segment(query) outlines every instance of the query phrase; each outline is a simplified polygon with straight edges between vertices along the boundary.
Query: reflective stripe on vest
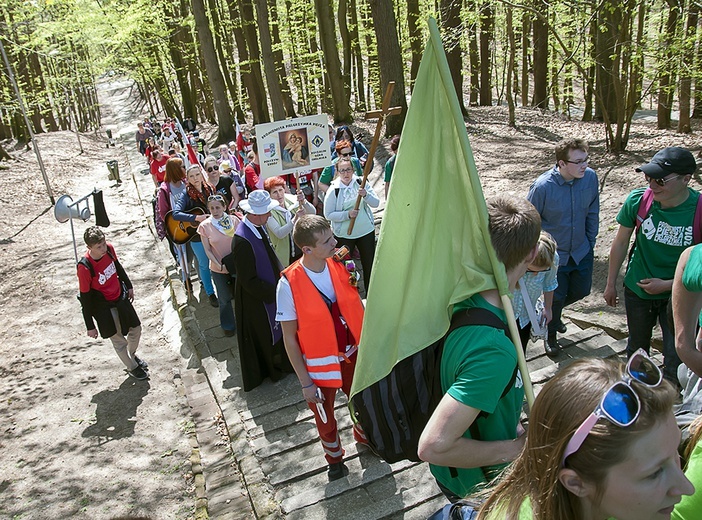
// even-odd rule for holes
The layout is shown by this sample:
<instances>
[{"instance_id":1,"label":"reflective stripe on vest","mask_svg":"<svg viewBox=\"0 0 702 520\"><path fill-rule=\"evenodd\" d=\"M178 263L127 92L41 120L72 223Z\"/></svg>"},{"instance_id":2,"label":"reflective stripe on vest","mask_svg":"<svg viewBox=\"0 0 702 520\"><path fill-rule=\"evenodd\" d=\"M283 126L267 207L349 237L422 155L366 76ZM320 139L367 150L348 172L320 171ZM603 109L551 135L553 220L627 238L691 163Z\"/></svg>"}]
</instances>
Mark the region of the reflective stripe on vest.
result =
<instances>
[{"instance_id":1,"label":"reflective stripe on vest","mask_svg":"<svg viewBox=\"0 0 702 520\"><path fill-rule=\"evenodd\" d=\"M297 338L310 377L314 383L321 387L338 388L342 387L340 360L348 353L339 351L333 319L323 298L306 273L301 263L297 261L283 271L290 285L297 316ZM341 263L327 259L327 264L340 311L353 338L357 342L360 337L364 310L357 289L349 284L349 274Z\"/></svg>"}]
</instances>

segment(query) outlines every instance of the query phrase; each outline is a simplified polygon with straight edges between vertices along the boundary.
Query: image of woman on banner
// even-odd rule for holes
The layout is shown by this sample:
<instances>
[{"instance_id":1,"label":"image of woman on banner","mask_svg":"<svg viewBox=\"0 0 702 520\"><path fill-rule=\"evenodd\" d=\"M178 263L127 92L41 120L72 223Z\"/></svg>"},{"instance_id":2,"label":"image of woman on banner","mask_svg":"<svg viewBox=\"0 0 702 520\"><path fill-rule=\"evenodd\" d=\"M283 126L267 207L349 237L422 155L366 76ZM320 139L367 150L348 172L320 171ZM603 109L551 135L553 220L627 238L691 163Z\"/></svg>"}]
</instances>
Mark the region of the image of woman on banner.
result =
<instances>
[{"instance_id":1,"label":"image of woman on banner","mask_svg":"<svg viewBox=\"0 0 702 520\"><path fill-rule=\"evenodd\" d=\"M281 132L279 134L280 145L282 150L282 168L285 169L295 168L309 165L309 154L307 144L307 128L300 128L293 131Z\"/></svg>"}]
</instances>

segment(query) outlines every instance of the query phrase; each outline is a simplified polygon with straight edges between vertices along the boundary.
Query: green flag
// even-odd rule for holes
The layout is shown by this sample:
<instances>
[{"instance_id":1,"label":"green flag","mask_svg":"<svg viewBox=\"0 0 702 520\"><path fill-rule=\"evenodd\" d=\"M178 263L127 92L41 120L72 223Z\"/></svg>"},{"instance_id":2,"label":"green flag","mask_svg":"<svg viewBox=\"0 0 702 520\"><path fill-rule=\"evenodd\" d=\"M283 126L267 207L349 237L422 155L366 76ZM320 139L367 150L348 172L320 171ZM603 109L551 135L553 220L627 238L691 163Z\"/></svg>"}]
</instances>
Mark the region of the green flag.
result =
<instances>
[{"instance_id":1,"label":"green flag","mask_svg":"<svg viewBox=\"0 0 702 520\"><path fill-rule=\"evenodd\" d=\"M435 20L429 19L430 36L421 62L398 149L389 196L381 228L368 296L352 390L354 395L386 376L397 362L419 351L443 336L449 328L451 306L483 290L499 288L501 294L508 294L508 283L504 267L497 259L489 237L487 209L460 108Z\"/></svg>"}]
</instances>

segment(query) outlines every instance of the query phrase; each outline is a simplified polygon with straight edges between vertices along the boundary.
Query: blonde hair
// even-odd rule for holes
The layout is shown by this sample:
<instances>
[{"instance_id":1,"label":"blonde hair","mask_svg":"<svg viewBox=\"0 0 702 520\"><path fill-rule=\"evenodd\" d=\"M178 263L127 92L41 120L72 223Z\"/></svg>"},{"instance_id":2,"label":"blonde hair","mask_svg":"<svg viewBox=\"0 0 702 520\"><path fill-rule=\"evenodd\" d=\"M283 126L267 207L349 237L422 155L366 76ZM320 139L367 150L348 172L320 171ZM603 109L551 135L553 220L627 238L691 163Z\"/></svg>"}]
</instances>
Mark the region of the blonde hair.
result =
<instances>
[{"instance_id":1,"label":"blonde hair","mask_svg":"<svg viewBox=\"0 0 702 520\"><path fill-rule=\"evenodd\" d=\"M537 267L543 269L551 267L553 264L557 248L556 240L546 231L541 231L537 245L538 247L536 256L532 264Z\"/></svg>"}]
</instances>

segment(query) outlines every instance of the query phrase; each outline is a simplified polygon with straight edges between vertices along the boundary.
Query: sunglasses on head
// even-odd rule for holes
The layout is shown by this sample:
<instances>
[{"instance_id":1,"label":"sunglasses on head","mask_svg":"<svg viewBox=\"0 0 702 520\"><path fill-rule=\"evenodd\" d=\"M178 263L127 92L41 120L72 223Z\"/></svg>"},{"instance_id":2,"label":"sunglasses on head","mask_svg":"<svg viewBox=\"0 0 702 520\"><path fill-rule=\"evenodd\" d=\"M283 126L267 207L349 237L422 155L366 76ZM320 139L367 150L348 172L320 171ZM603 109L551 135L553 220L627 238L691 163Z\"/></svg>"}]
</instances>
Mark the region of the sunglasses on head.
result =
<instances>
[{"instance_id":1,"label":"sunglasses on head","mask_svg":"<svg viewBox=\"0 0 702 520\"><path fill-rule=\"evenodd\" d=\"M207 168L207 172L210 173L214 171L218 171L219 170L219 166L217 165L213 166L211 166Z\"/></svg>"},{"instance_id":2,"label":"sunglasses on head","mask_svg":"<svg viewBox=\"0 0 702 520\"><path fill-rule=\"evenodd\" d=\"M650 184L651 181L654 181L657 185L662 187L666 185L667 183L676 179L682 176L683 175L677 174L673 174L673 176L659 179L655 179L650 177L647 175L645 175L645 179L647 184Z\"/></svg>"},{"instance_id":3,"label":"sunglasses on head","mask_svg":"<svg viewBox=\"0 0 702 520\"><path fill-rule=\"evenodd\" d=\"M639 349L628 361L622 380L615 383L606 391L597 407L576 430L567 445L562 458L561 467L564 467L567 457L577 452L599 419L605 418L617 426L624 427L630 426L638 419L641 409L640 399L631 384L632 380L652 388L658 386L662 380L662 374L659 368L649 357L643 349Z\"/></svg>"},{"instance_id":4,"label":"sunglasses on head","mask_svg":"<svg viewBox=\"0 0 702 520\"><path fill-rule=\"evenodd\" d=\"M208 202L215 201L219 201L223 203L224 203L224 198L223 196L219 194L215 194L208 197Z\"/></svg>"}]
</instances>

